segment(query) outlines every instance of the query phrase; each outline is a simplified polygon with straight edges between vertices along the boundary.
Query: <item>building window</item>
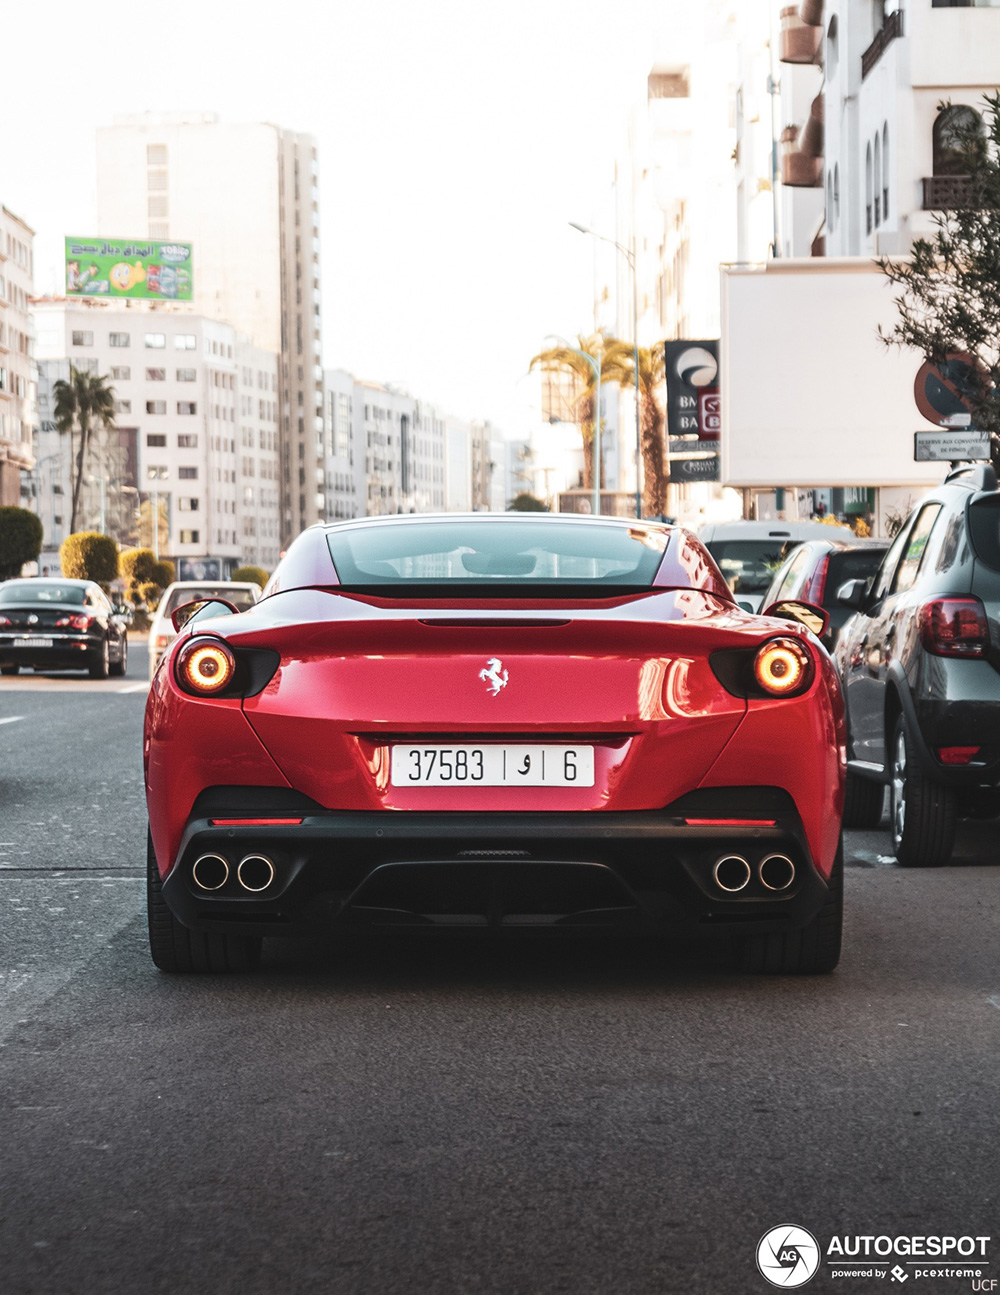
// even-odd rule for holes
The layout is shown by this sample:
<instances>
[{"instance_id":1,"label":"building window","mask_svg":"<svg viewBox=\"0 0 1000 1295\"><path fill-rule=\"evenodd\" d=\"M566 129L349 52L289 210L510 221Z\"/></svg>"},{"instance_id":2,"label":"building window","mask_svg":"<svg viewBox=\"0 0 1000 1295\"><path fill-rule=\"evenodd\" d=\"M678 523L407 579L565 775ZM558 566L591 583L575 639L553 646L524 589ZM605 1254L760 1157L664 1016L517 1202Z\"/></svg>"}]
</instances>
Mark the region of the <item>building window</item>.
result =
<instances>
[{"instance_id":1,"label":"building window","mask_svg":"<svg viewBox=\"0 0 1000 1295\"><path fill-rule=\"evenodd\" d=\"M147 447L158 448L166 448L167 439L164 434L148 434L146 437L146 443Z\"/></svg>"},{"instance_id":2,"label":"building window","mask_svg":"<svg viewBox=\"0 0 1000 1295\"><path fill-rule=\"evenodd\" d=\"M834 218L836 223L839 223L840 203L839 163L835 163L833 177L833 196Z\"/></svg>"},{"instance_id":3,"label":"building window","mask_svg":"<svg viewBox=\"0 0 1000 1295\"><path fill-rule=\"evenodd\" d=\"M151 218L163 218L168 215L167 200L167 195L163 193L153 193L148 195L147 202L147 215Z\"/></svg>"},{"instance_id":4,"label":"building window","mask_svg":"<svg viewBox=\"0 0 1000 1295\"><path fill-rule=\"evenodd\" d=\"M887 122L883 125L882 140L883 208L883 219L887 219L889 214L889 145L888 126Z\"/></svg>"},{"instance_id":5,"label":"building window","mask_svg":"<svg viewBox=\"0 0 1000 1295\"><path fill-rule=\"evenodd\" d=\"M882 178L881 155L881 140L880 135L877 131L874 142L874 172L873 191L874 223L876 227L881 223L881 200Z\"/></svg>"},{"instance_id":6,"label":"building window","mask_svg":"<svg viewBox=\"0 0 1000 1295\"><path fill-rule=\"evenodd\" d=\"M96 357L85 357L76 361L73 366L80 372L95 375L98 373L98 361ZM24 394L22 391L16 394Z\"/></svg>"},{"instance_id":7,"label":"building window","mask_svg":"<svg viewBox=\"0 0 1000 1295\"><path fill-rule=\"evenodd\" d=\"M870 141L866 149L866 233L871 235L873 227L872 217L873 213L872 204L873 188L872 149Z\"/></svg>"},{"instance_id":8,"label":"building window","mask_svg":"<svg viewBox=\"0 0 1000 1295\"><path fill-rule=\"evenodd\" d=\"M92 331L73 330L72 335L72 346L92 346L94 336Z\"/></svg>"},{"instance_id":9,"label":"building window","mask_svg":"<svg viewBox=\"0 0 1000 1295\"><path fill-rule=\"evenodd\" d=\"M147 466L147 478L150 480L164 480L168 479L168 469L166 465L155 465L151 464Z\"/></svg>"},{"instance_id":10,"label":"building window","mask_svg":"<svg viewBox=\"0 0 1000 1295\"><path fill-rule=\"evenodd\" d=\"M177 415L195 415L197 411L197 407L196 402L190 401L177 401Z\"/></svg>"},{"instance_id":11,"label":"building window","mask_svg":"<svg viewBox=\"0 0 1000 1295\"><path fill-rule=\"evenodd\" d=\"M110 371L111 380L124 381L130 380L130 366L113 366Z\"/></svg>"},{"instance_id":12,"label":"building window","mask_svg":"<svg viewBox=\"0 0 1000 1295\"><path fill-rule=\"evenodd\" d=\"M146 402L146 413L153 415L161 415L166 414L166 401L162 400L151 400Z\"/></svg>"},{"instance_id":13,"label":"building window","mask_svg":"<svg viewBox=\"0 0 1000 1295\"><path fill-rule=\"evenodd\" d=\"M165 335L161 333L145 333L144 346L149 349L164 349L166 342Z\"/></svg>"},{"instance_id":14,"label":"building window","mask_svg":"<svg viewBox=\"0 0 1000 1295\"><path fill-rule=\"evenodd\" d=\"M180 382L194 382L196 379L196 370L192 368L178 368L176 371L176 380Z\"/></svg>"},{"instance_id":15,"label":"building window","mask_svg":"<svg viewBox=\"0 0 1000 1295\"><path fill-rule=\"evenodd\" d=\"M146 149L147 155L147 166L163 166L167 165L168 157L168 152L166 144L148 144Z\"/></svg>"},{"instance_id":16,"label":"building window","mask_svg":"<svg viewBox=\"0 0 1000 1295\"><path fill-rule=\"evenodd\" d=\"M166 240L169 235L169 226L167 221L149 221L148 228L148 238L156 240Z\"/></svg>"},{"instance_id":17,"label":"building window","mask_svg":"<svg viewBox=\"0 0 1000 1295\"><path fill-rule=\"evenodd\" d=\"M198 498L190 497L181 497L178 502L179 511L198 511L200 506Z\"/></svg>"},{"instance_id":18,"label":"building window","mask_svg":"<svg viewBox=\"0 0 1000 1295\"><path fill-rule=\"evenodd\" d=\"M180 543L185 544L196 544L200 542L200 534L199 530L185 529L180 530Z\"/></svg>"},{"instance_id":19,"label":"building window","mask_svg":"<svg viewBox=\"0 0 1000 1295\"><path fill-rule=\"evenodd\" d=\"M196 335L190 334L177 334L174 338L174 348L180 350L196 350Z\"/></svg>"},{"instance_id":20,"label":"building window","mask_svg":"<svg viewBox=\"0 0 1000 1295\"><path fill-rule=\"evenodd\" d=\"M972 145L983 137L983 121L976 109L967 105L957 104L944 106L938 113L933 128L932 142L933 150L933 175L938 176L968 175L967 152Z\"/></svg>"},{"instance_id":21,"label":"building window","mask_svg":"<svg viewBox=\"0 0 1000 1295\"><path fill-rule=\"evenodd\" d=\"M157 367L147 367L145 371L146 381L165 381L166 377L166 369Z\"/></svg>"},{"instance_id":22,"label":"building window","mask_svg":"<svg viewBox=\"0 0 1000 1295\"><path fill-rule=\"evenodd\" d=\"M166 190L168 186L168 172L164 169L150 169L147 175L147 190L150 192L161 192Z\"/></svg>"},{"instance_id":23,"label":"building window","mask_svg":"<svg viewBox=\"0 0 1000 1295\"><path fill-rule=\"evenodd\" d=\"M109 334L109 346L113 348L125 348L130 346L130 334L121 332L113 332Z\"/></svg>"},{"instance_id":24,"label":"building window","mask_svg":"<svg viewBox=\"0 0 1000 1295\"><path fill-rule=\"evenodd\" d=\"M178 473L179 479L184 480L193 480L198 478L198 468L195 466L180 467Z\"/></svg>"},{"instance_id":25,"label":"building window","mask_svg":"<svg viewBox=\"0 0 1000 1295\"><path fill-rule=\"evenodd\" d=\"M131 414L132 410L131 400L115 400L115 409L117 414Z\"/></svg>"},{"instance_id":26,"label":"building window","mask_svg":"<svg viewBox=\"0 0 1000 1295\"><path fill-rule=\"evenodd\" d=\"M198 439L197 435L191 434L178 434L177 441L178 448L197 448L198 444Z\"/></svg>"}]
</instances>

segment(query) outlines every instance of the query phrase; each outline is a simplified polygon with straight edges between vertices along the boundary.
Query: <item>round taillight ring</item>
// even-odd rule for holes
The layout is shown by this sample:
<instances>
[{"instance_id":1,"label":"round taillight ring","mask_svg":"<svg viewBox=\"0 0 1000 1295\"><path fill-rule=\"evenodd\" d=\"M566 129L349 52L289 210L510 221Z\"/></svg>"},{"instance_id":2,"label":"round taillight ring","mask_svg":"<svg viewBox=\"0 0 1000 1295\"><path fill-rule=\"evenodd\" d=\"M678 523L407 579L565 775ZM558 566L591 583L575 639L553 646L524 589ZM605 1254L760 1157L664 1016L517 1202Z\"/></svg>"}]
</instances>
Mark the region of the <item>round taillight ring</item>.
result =
<instances>
[{"instance_id":1,"label":"round taillight ring","mask_svg":"<svg viewBox=\"0 0 1000 1295\"><path fill-rule=\"evenodd\" d=\"M200 637L189 640L179 651L175 663L175 676L180 687L185 691L196 696L215 696L225 690L232 682L236 668L236 662L233 652L226 643L218 639L206 637Z\"/></svg>"},{"instance_id":2,"label":"round taillight ring","mask_svg":"<svg viewBox=\"0 0 1000 1295\"><path fill-rule=\"evenodd\" d=\"M758 650L754 660L754 674L757 684L769 695L778 697L794 695L805 690L811 683L814 671L812 656L802 643L789 636L766 641Z\"/></svg>"}]
</instances>

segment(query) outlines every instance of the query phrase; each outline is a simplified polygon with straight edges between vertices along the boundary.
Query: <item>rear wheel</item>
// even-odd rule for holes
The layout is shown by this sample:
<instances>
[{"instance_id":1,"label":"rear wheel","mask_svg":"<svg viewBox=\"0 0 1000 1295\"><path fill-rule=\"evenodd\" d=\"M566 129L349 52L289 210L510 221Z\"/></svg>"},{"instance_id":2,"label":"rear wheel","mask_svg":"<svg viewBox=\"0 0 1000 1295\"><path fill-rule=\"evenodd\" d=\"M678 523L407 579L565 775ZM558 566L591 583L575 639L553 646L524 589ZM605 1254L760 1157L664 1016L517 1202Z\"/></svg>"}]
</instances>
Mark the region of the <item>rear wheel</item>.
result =
<instances>
[{"instance_id":1,"label":"rear wheel","mask_svg":"<svg viewBox=\"0 0 1000 1295\"><path fill-rule=\"evenodd\" d=\"M749 936L743 942L741 948L741 964L745 971L768 974L824 974L833 971L839 961L841 949L843 904L843 844L842 839L828 883L827 895L819 912L806 926L797 931Z\"/></svg>"},{"instance_id":2,"label":"rear wheel","mask_svg":"<svg viewBox=\"0 0 1000 1295\"><path fill-rule=\"evenodd\" d=\"M0 666L0 675L10 676L17 675L20 670L20 665L15 663L6 665Z\"/></svg>"},{"instance_id":3,"label":"rear wheel","mask_svg":"<svg viewBox=\"0 0 1000 1295\"><path fill-rule=\"evenodd\" d=\"M162 896L162 884L150 833L147 837L147 909L150 949L153 962L161 970L168 972L228 972L253 970L259 960L262 942L258 937L199 933L184 927L173 915Z\"/></svg>"},{"instance_id":4,"label":"rear wheel","mask_svg":"<svg viewBox=\"0 0 1000 1295\"><path fill-rule=\"evenodd\" d=\"M127 637L123 635L121 643L121 653L119 661L109 665L109 674L116 677L121 677L125 675L127 670L128 642Z\"/></svg>"},{"instance_id":5,"label":"rear wheel","mask_svg":"<svg viewBox=\"0 0 1000 1295\"><path fill-rule=\"evenodd\" d=\"M850 828L873 828L878 826L881 819L884 796L884 784L848 772L846 776L843 826Z\"/></svg>"},{"instance_id":6,"label":"rear wheel","mask_svg":"<svg viewBox=\"0 0 1000 1295\"><path fill-rule=\"evenodd\" d=\"M96 679L107 679L110 672L110 652L108 639L104 638L101 646L92 656L88 665L88 671L91 678Z\"/></svg>"},{"instance_id":7,"label":"rear wheel","mask_svg":"<svg viewBox=\"0 0 1000 1295\"><path fill-rule=\"evenodd\" d=\"M955 790L928 778L919 762L903 718L899 715L893 735L890 792L890 825L895 855L900 865L907 867L923 867L942 866L949 862L955 839L957 804Z\"/></svg>"}]
</instances>

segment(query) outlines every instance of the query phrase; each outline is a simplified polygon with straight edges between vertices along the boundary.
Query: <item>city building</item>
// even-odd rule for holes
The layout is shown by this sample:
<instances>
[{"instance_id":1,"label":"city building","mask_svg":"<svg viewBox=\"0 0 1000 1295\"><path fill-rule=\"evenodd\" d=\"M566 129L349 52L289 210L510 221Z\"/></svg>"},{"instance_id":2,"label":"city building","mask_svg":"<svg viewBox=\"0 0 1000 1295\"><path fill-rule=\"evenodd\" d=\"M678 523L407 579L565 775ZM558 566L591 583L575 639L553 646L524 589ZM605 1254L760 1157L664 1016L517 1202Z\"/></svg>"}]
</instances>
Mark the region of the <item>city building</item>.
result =
<instances>
[{"instance_id":1,"label":"city building","mask_svg":"<svg viewBox=\"0 0 1000 1295\"><path fill-rule=\"evenodd\" d=\"M194 247L193 301L172 307L228 322L249 336L256 347L279 356L277 404L279 417L281 543L286 545L300 530L324 516L327 502L324 468L318 168L314 139L270 124L224 124L212 113L141 114L115 117L112 125L98 131L97 152L98 235L190 241Z\"/></svg>"},{"instance_id":2,"label":"city building","mask_svg":"<svg viewBox=\"0 0 1000 1295\"><path fill-rule=\"evenodd\" d=\"M37 418L36 387L29 302L33 292L33 230L19 217L4 206L0 206L0 506L19 506L22 502L22 474L33 467L33 434Z\"/></svg>"},{"instance_id":3,"label":"city building","mask_svg":"<svg viewBox=\"0 0 1000 1295\"><path fill-rule=\"evenodd\" d=\"M53 387L75 369L106 376L116 396L116 429L96 431L85 464L75 528L105 530L124 544L142 543L174 561L216 559L224 572L248 562L272 571L280 556L278 412L279 384L277 356L254 345L227 323L193 314L137 308L124 304L60 298L33 302L39 372L37 466L32 478L34 505L44 525L46 551L56 549L70 531L71 509L70 445L55 425Z\"/></svg>"}]
</instances>

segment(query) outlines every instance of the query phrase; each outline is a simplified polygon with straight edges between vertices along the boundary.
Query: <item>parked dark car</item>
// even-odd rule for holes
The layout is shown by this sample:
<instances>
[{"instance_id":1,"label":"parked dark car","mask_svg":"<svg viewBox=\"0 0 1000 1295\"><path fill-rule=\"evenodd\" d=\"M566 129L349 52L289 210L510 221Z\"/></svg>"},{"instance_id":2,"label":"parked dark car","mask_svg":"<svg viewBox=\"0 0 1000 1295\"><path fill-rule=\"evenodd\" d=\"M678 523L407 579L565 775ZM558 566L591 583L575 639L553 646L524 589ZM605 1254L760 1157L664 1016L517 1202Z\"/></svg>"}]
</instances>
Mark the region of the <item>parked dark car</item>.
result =
<instances>
[{"instance_id":1,"label":"parked dark car","mask_svg":"<svg viewBox=\"0 0 1000 1295\"><path fill-rule=\"evenodd\" d=\"M11 580L0 585L0 674L13 675L26 665L38 670L86 669L93 679L125 674L127 666L127 608L113 604L97 584L84 580L41 577Z\"/></svg>"},{"instance_id":2,"label":"parked dark car","mask_svg":"<svg viewBox=\"0 0 1000 1295\"><path fill-rule=\"evenodd\" d=\"M838 592L843 603L857 611L843 629L835 652L848 710L848 765L845 824L870 827L879 821L885 783L889 785L892 834L897 861L906 866L937 866L950 861L958 818L1000 813L1000 495L992 467L980 465L955 470L922 498L890 546L873 581L849 580Z\"/></svg>"},{"instance_id":3,"label":"parked dark car","mask_svg":"<svg viewBox=\"0 0 1000 1295\"><path fill-rule=\"evenodd\" d=\"M762 600L762 609L781 601L796 600L825 608L831 620L822 641L831 651L834 647L843 626L854 613L837 600L837 591L848 580L870 578L875 574L889 545L889 540L857 541L848 545L836 540L821 539L802 542L789 555L776 573Z\"/></svg>"}]
</instances>

